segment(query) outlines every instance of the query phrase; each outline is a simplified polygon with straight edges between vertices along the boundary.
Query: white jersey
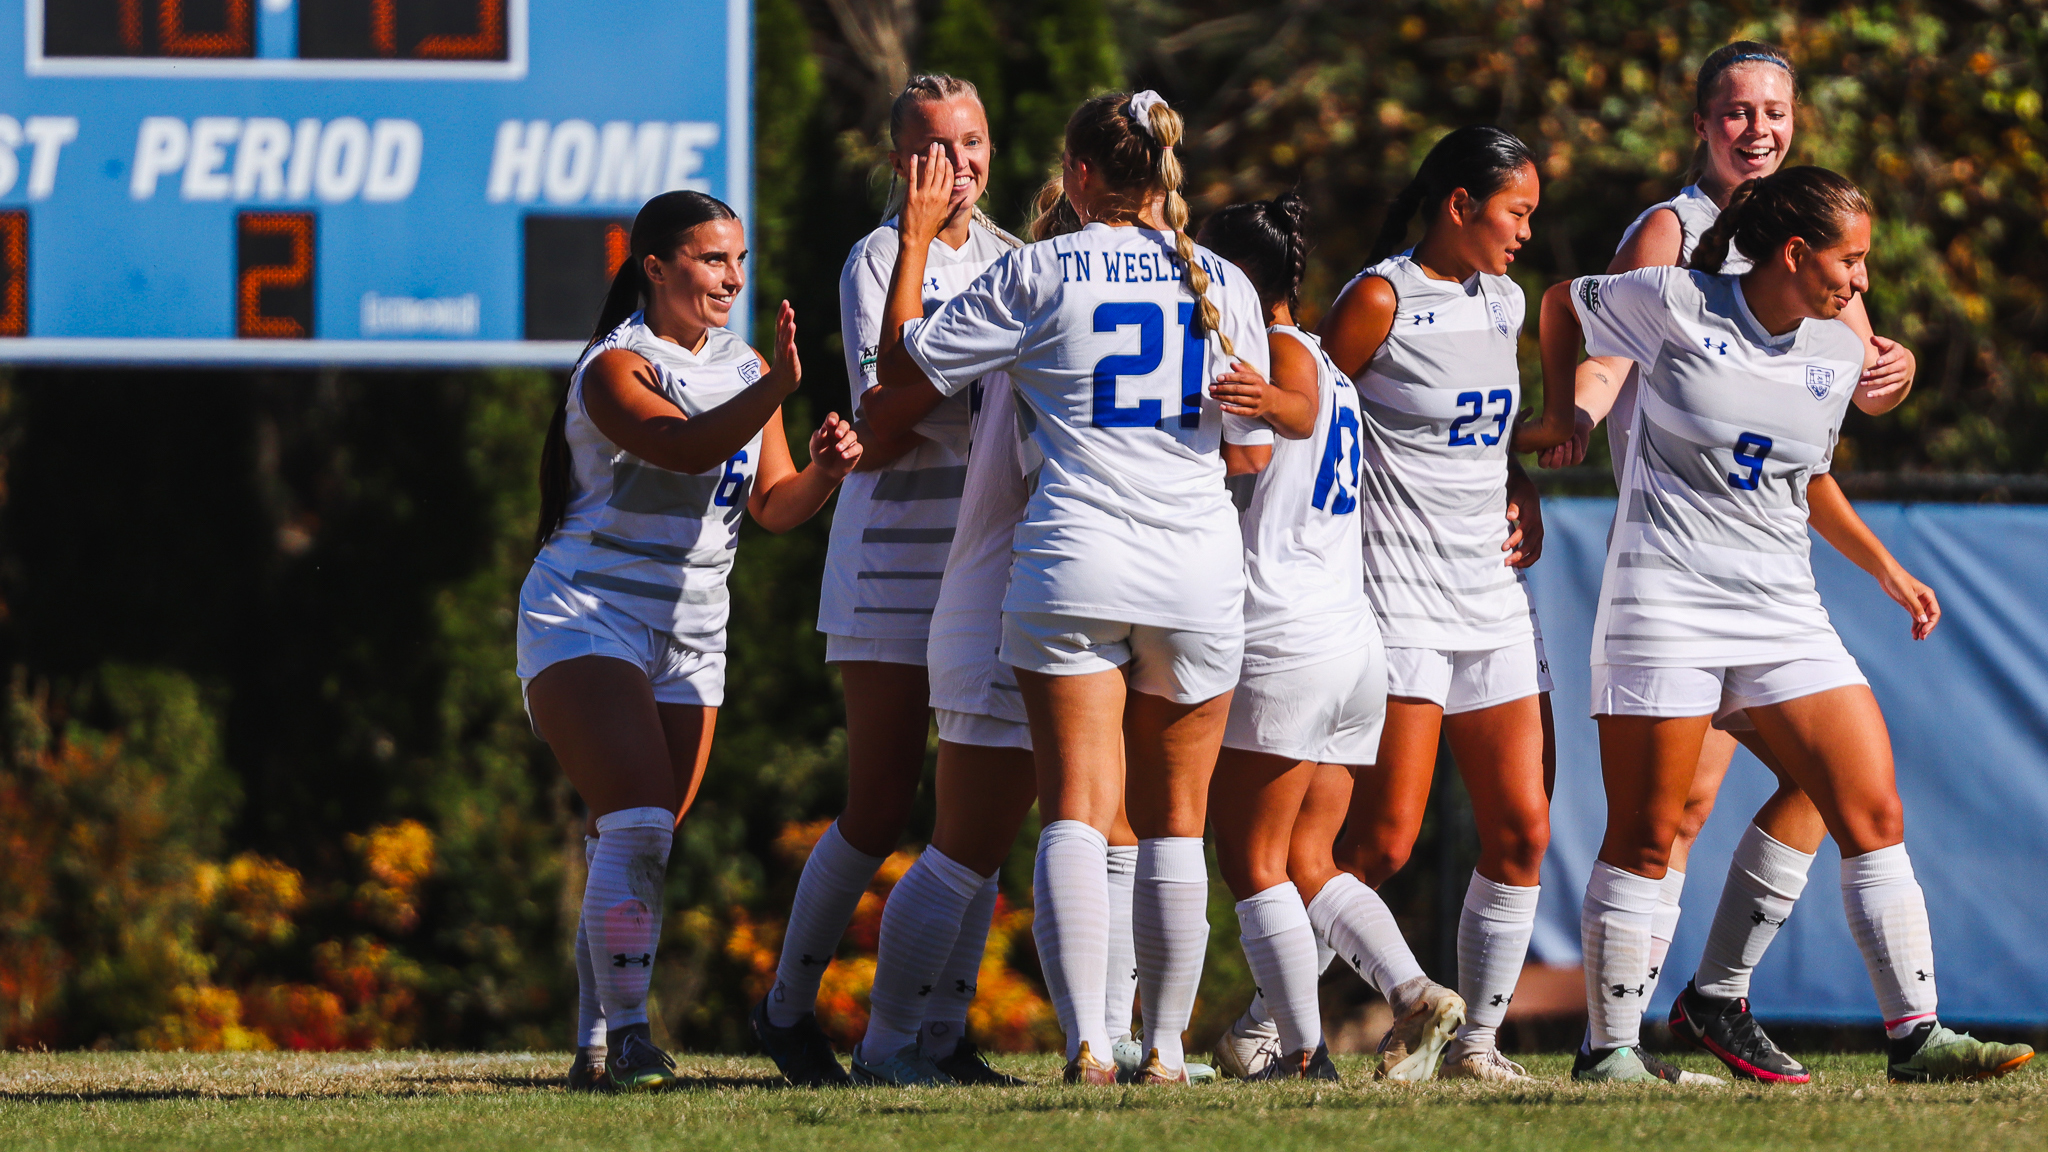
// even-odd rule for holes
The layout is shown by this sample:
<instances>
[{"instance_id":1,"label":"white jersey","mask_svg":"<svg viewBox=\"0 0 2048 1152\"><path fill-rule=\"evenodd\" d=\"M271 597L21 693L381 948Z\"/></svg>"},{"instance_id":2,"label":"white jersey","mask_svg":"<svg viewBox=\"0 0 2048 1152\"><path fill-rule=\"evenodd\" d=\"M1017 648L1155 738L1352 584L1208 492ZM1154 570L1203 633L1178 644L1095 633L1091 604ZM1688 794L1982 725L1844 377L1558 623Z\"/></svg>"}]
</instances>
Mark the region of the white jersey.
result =
<instances>
[{"instance_id":1,"label":"white jersey","mask_svg":"<svg viewBox=\"0 0 2048 1152\"><path fill-rule=\"evenodd\" d=\"M1025 519L1017 533L1005 611L1046 613L1219 634L1237 633L1242 628L1243 551L1218 449L1228 423L1232 442L1267 442L1272 432L1261 422L1224 417L1208 387L1232 362L1213 333L1205 339L1194 330L1195 303L1182 283L1171 232L1093 223L1076 232L1014 250L905 338L909 352L942 394L954 395L988 372L1009 371L1035 456L1043 460ZM1256 293L1236 267L1198 246L1196 256L1211 278L1210 292L1239 360L1268 372L1266 340Z\"/></svg>"},{"instance_id":2,"label":"white jersey","mask_svg":"<svg viewBox=\"0 0 2048 1152\"><path fill-rule=\"evenodd\" d=\"M928 439L883 469L851 473L842 484L833 516L817 628L830 634L879 639L925 639L956 524L965 471L968 406L965 396L944 403L917 430ZM849 412L859 415L861 395L875 384L875 360L887 295L899 248L899 233L893 218L867 235L850 253L840 281L841 327L851 391ZM973 223L966 243L957 251L936 238L930 244L922 292L926 316L962 290L1011 247L994 232Z\"/></svg>"},{"instance_id":3,"label":"white jersey","mask_svg":"<svg viewBox=\"0 0 2048 1152\"><path fill-rule=\"evenodd\" d=\"M1618 254L1657 211L1671 210L1681 228L1681 239L1677 265L1682 267L1688 263L1700 239L1718 219L1721 209L1698 185L1688 185L1672 198L1648 208L1631 223L1617 246ZM1611 460L1618 490L1621 483L1624 462L1629 454L1627 436L1634 416L1640 371L1638 367L1631 369L1616 397L1607 419ZM1722 274L1740 275L1753 269L1752 262L1731 246L1723 262Z\"/></svg>"},{"instance_id":4,"label":"white jersey","mask_svg":"<svg viewBox=\"0 0 2048 1152\"><path fill-rule=\"evenodd\" d=\"M564 423L575 479L563 521L536 559L575 588L672 637L682 647L701 652L723 652L729 607L726 582L737 547L739 522L750 496L762 449L759 431L725 463L700 473L678 473L644 461L612 443L587 415L581 387L585 370L596 356L615 347L638 353L653 367L661 394L690 418L719 407L761 378L761 359L739 336L724 328L709 329L703 349L695 353L653 335L637 312L585 352L571 378Z\"/></svg>"},{"instance_id":5,"label":"white jersey","mask_svg":"<svg viewBox=\"0 0 2048 1152\"><path fill-rule=\"evenodd\" d=\"M971 388L974 419L959 521L932 618L928 654L931 705L937 709L995 717L1018 723L1027 722L1014 671L998 659L1002 630L1002 604L1008 588L1015 530L1024 517L1031 493L1021 446L1025 443L1014 392L1006 375L989 374Z\"/></svg>"},{"instance_id":6,"label":"white jersey","mask_svg":"<svg viewBox=\"0 0 2048 1152\"><path fill-rule=\"evenodd\" d=\"M1366 550L1366 587L1387 646L1456 651L1493 650L1532 638L1529 597L1505 561L1507 464L1520 395L1517 343L1524 316L1524 296L1507 277L1478 273L1461 283L1429 278L1404 252L1361 272L1388 280L1398 297L1394 323L1385 341L1355 379L1365 423L1361 510Z\"/></svg>"},{"instance_id":7,"label":"white jersey","mask_svg":"<svg viewBox=\"0 0 2048 1152\"><path fill-rule=\"evenodd\" d=\"M1247 674L1277 671L1337 658L1378 642L1378 629L1363 590L1363 557L1358 516L1363 432L1356 390L1324 353L1319 340L1293 326L1278 325L1268 330L1278 338L1298 340L1316 360L1318 411L1315 433L1303 440L1276 438L1270 464L1259 475L1241 524L1246 551L1245 642L1244 669Z\"/></svg>"},{"instance_id":8,"label":"white jersey","mask_svg":"<svg viewBox=\"0 0 2048 1152\"><path fill-rule=\"evenodd\" d=\"M1592 649L1595 663L1708 668L1779 662L1804 656L1840 654L1841 646L1813 583L1805 490L1811 475L1827 472L1841 423L1862 369L1862 343L1845 322L1809 320L1776 338L1759 326L1743 298L1739 277L1654 267L1573 281L1572 292L1590 355L1628 357L1644 367L1631 444L1605 569Z\"/></svg>"}]
</instances>

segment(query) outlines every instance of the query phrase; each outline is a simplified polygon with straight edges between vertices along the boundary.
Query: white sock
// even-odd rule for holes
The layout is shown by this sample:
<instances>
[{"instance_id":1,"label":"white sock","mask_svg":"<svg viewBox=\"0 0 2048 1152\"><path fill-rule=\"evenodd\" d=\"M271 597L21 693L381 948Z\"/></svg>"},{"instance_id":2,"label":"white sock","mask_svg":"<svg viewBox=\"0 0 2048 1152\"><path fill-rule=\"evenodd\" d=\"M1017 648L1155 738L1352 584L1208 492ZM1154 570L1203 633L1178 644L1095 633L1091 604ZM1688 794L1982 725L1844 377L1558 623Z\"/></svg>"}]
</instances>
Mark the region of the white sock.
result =
<instances>
[{"instance_id":1,"label":"white sock","mask_svg":"<svg viewBox=\"0 0 2048 1152\"><path fill-rule=\"evenodd\" d=\"M1752 972L1787 919L1803 891L1815 856L1782 844L1753 823L1746 830L1736 847L1694 982L1701 994L1723 1000L1748 996Z\"/></svg>"},{"instance_id":2,"label":"white sock","mask_svg":"<svg viewBox=\"0 0 2048 1152\"><path fill-rule=\"evenodd\" d=\"M1487 1049L1497 1048L1497 1031L1513 998L1526 957L1535 922L1540 886L1517 887L1492 881L1474 871L1468 888L1458 933L1459 994L1467 1003L1467 1022L1456 1035L1462 1048Z\"/></svg>"},{"instance_id":3,"label":"white sock","mask_svg":"<svg viewBox=\"0 0 2048 1152\"><path fill-rule=\"evenodd\" d=\"M1669 869L1660 884L1659 903L1652 917L1647 990L1644 999L1646 1005L1655 996L1681 914L1680 901L1686 878L1685 873L1674 869Z\"/></svg>"},{"instance_id":4,"label":"white sock","mask_svg":"<svg viewBox=\"0 0 2048 1152\"><path fill-rule=\"evenodd\" d=\"M1132 918L1146 1046L1158 1052L1161 1063L1170 1070L1184 1067L1183 1036L1192 1016L1210 932L1206 917L1208 878L1201 837L1165 837L1140 840Z\"/></svg>"},{"instance_id":5,"label":"white sock","mask_svg":"<svg viewBox=\"0 0 2048 1152\"><path fill-rule=\"evenodd\" d=\"M926 1015L928 1001L956 945L967 910L982 887L984 878L929 846L891 890L881 919L875 972L870 995L870 1018L858 1052L869 1063L879 1063L917 1040Z\"/></svg>"},{"instance_id":6,"label":"white sock","mask_svg":"<svg viewBox=\"0 0 2048 1152\"><path fill-rule=\"evenodd\" d=\"M1093 1058L1104 1065L1110 1063L1111 1039L1104 1031L1110 907L1105 836L1079 820L1059 820L1045 826L1040 836L1034 868L1034 937L1048 991L1066 1038L1068 1061L1077 1058L1081 1043L1089 1044Z\"/></svg>"},{"instance_id":7,"label":"white sock","mask_svg":"<svg viewBox=\"0 0 2048 1152\"><path fill-rule=\"evenodd\" d=\"M1936 1016L1937 999L1930 928L1922 892L1903 843L1842 860L1841 882L1846 916L1875 989L1888 1035L1895 1040L1909 1035L1917 1023Z\"/></svg>"},{"instance_id":8,"label":"white sock","mask_svg":"<svg viewBox=\"0 0 2048 1152\"><path fill-rule=\"evenodd\" d=\"M1589 1045L1594 1051L1638 1044L1648 984L1651 921L1657 905L1661 881L1632 874L1597 859L1593 864L1581 916L1582 949L1589 1010Z\"/></svg>"},{"instance_id":9,"label":"white sock","mask_svg":"<svg viewBox=\"0 0 2048 1152\"><path fill-rule=\"evenodd\" d=\"M884 859L857 851L841 836L835 821L817 841L802 870L778 961L776 982L768 996L767 1017L776 1027L787 1027L814 1010L820 981L858 904Z\"/></svg>"},{"instance_id":10,"label":"white sock","mask_svg":"<svg viewBox=\"0 0 2048 1152\"><path fill-rule=\"evenodd\" d=\"M1238 1036L1249 1036L1261 1030L1271 1030L1277 1032L1262 989L1255 983L1253 997L1245 1012L1234 1026L1234 1030ZM1315 930L1311 920L1311 930L1315 938L1318 985L1321 976L1336 959L1336 953L1324 940L1321 933Z\"/></svg>"},{"instance_id":11,"label":"white sock","mask_svg":"<svg viewBox=\"0 0 2048 1152\"><path fill-rule=\"evenodd\" d=\"M978 989L978 975L987 947L987 942L1000 888L996 876L985 878L966 908L952 953L940 971L940 979L925 1007L925 1021L919 1034L922 1053L935 1059L951 1056L967 1031L968 1013Z\"/></svg>"},{"instance_id":12,"label":"white sock","mask_svg":"<svg viewBox=\"0 0 2048 1152\"><path fill-rule=\"evenodd\" d=\"M578 1018L575 1043L578 1048L604 1048L607 1044L607 1029L601 1003L598 998L596 981L589 951L587 925L580 910L575 949L575 964L578 981ZM593 862L599 841L597 837L585 835L584 840L586 874Z\"/></svg>"},{"instance_id":13,"label":"white sock","mask_svg":"<svg viewBox=\"0 0 2048 1152\"><path fill-rule=\"evenodd\" d=\"M1108 847L1109 919L1109 958L1106 989L1106 1025L1112 1041L1131 1036L1138 988L1135 947L1132 931L1132 905L1138 853L1137 844Z\"/></svg>"},{"instance_id":14,"label":"white sock","mask_svg":"<svg viewBox=\"0 0 2048 1152\"><path fill-rule=\"evenodd\" d=\"M1272 1009L1284 1055L1313 1050L1322 1042L1314 934L1298 892L1292 882L1282 882L1236 904L1243 949L1259 991L1259 998Z\"/></svg>"},{"instance_id":15,"label":"white sock","mask_svg":"<svg viewBox=\"0 0 2048 1152\"><path fill-rule=\"evenodd\" d=\"M667 863L673 839L675 813L655 806L614 811L596 819L599 841L591 859L582 908L593 974L605 1024L611 1031L647 1022L646 1001L654 956L661 931Z\"/></svg>"},{"instance_id":16,"label":"white sock","mask_svg":"<svg viewBox=\"0 0 2048 1152\"><path fill-rule=\"evenodd\" d=\"M1424 974L1393 916L1378 894L1353 875L1341 872L1325 884L1306 910L1319 936L1382 995Z\"/></svg>"}]
</instances>

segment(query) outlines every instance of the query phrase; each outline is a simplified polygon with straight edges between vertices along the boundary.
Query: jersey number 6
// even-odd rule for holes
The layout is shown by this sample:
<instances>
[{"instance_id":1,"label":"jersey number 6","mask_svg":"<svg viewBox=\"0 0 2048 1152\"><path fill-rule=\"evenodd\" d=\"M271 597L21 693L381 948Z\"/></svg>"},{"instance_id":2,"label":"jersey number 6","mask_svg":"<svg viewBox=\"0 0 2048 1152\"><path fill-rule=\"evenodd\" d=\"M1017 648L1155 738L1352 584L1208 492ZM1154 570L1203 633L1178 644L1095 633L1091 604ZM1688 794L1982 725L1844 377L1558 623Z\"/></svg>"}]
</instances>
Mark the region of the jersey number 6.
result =
<instances>
[{"instance_id":1,"label":"jersey number 6","mask_svg":"<svg viewBox=\"0 0 2048 1152\"><path fill-rule=\"evenodd\" d=\"M1773 441L1768 437L1748 432L1740 433L1732 452L1733 459L1738 465L1749 469L1746 475L1728 473L1728 479L1738 489L1752 491L1758 487L1763 465L1773 446Z\"/></svg>"},{"instance_id":2,"label":"jersey number 6","mask_svg":"<svg viewBox=\"0 0 2048 1152\"><path fill-rule=\"evenodd\" d=\"M1158 370L1164 357L1164 310L1154 302L1108 302L1098 305L1093 316L1094 332L1104 333L1135 325L1139 328L1140 346L1137 353L1105 356L1094 367L1090 421L1096 427L1157 427L1161 421L1161 402L1158 398L1145 399L1128 408L1117 405L1117 381L1120 376L1147 376ZM1191 327L1195 306L1192 302L1182 302L1177 310L1181 333L1181 405L1179 428L1194 428L1199 425L1205 342Z\"/></svg>"}]
</instances>

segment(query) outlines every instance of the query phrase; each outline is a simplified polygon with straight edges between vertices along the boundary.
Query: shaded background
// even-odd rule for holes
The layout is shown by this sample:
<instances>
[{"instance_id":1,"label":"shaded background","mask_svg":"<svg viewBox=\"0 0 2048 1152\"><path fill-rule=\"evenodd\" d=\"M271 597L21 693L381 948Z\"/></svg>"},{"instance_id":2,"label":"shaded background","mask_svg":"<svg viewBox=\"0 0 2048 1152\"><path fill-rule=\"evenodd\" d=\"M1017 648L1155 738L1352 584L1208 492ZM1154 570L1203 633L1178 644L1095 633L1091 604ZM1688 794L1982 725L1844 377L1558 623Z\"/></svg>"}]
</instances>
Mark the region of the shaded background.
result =
<instances>
[{"instance_id":1,"label":"shaded background","mask_svg":"<svg viewBox=\"0 0 2048 1152\"><path fill-rule=\"evenodd\" d=\"M512 605L529 557L537 447L562 380L544 373L15 372L0 378L0 656L8 691L0 750L0 1045L566 1047L573 1003L568 947L581 877L580 814L547 753L527 732L512 674ZM1146 0L759 0L756 7L757 203L750 225L760 299L795 303L808 375L788 421L795 432L846 400L835 282L846 251L877 219L887 99L913 68L954 71L981 85L999 149L988 207L1011 227L1055 156L1066 113L1086 94L1121 85L1157 87L1191 122L1186 157L1196 218L1226 202L1298 186L1315 210L1309 318L1361 264L1384 205L1438 135L1463 123L1497 122L1532 142L1546 177L1535 242L1515 267L1527 290L1604 265L1625 223L1679 186L1690 155L1690 79L1702 56L1737 35L1783 44L1806 76L1795 158L1851 173L1880 206L1870 306L1877 328L1914 346L1922 371L1914 397L1882 421L1851 412L1835 467L1856 490L1937 490L1939 474L1999 474L1951 489L1970 498L2038 494L2048 405L2048 161L2042 154L2042 3L1756 4L1414 0L1386 3L1178 4ZM735 573L730 687L706 786L676 848L654 1005L671 1042L693 1048L743 1048L743 1006L765 984L797 866L843 793L840 699L813 624L827 522L775 539L749 527ZM1051 1039L1028 939L1028 852L1019 851L975 1026L1002 1047ZM1449 975L1442 893L1461 894L1473 850L1450 784L1412 863L1386 890L1426 963ZM827 985L827 1025L857 1033L880 898L910 856L899 855L876 886ZM1197 1044L1236 1014L1248 987L1220 884ZM1566 479L1597 488L1597 466Z\"/></svg>"}]
</instances>

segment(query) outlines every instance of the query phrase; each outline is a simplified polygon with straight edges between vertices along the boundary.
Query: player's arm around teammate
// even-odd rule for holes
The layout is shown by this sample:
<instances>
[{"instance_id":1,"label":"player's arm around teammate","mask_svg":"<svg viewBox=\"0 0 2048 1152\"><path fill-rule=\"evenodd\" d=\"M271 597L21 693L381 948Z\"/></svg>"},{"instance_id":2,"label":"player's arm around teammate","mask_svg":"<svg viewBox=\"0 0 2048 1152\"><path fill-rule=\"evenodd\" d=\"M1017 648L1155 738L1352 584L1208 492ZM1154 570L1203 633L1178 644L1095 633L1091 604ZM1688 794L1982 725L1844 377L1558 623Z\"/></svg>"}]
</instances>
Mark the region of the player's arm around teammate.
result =
<instances>
[{"instance_id":1,"label":"player's arm around teammate","mask_svg":"<svg viewBox=\"0 0 2048 1152\"><path fill-rule=\"evenodd\" d=\"M645 999L663 912L663 876L674 832L701 782L723 689L726 581L742 508L772 529L783 531L815 512L860 456L853 430L834 413L811 439L812 463L797 472L783 437L779 404L800 382L793 313L782 303L773 366L723 326L744 283L745 231L729 207L699 192L670 192L642 207L590 345L575 372L544 449L538 556L521 591L517 667L536 732L549 744L593 819L576 963L582 988L574 1087L658 1088L673 1080L673 1063L649 1041Z\"/></svg>"},{"instance_id":2,"label":"player's arm around teammate","mask_svg":"<svg viewBox=\"0 0 2048 1152\"><path fill-rule=\"evenodd\" d=\"M1575 1064L1575 1079L1683 1082L1686 1076L1639 1051L1638 1034L1657 891L1709 723L1743 710L1796 783L1812 798L1842 850L1844 907L1876 992L1891 1045L1887 1066L1893 1080L1946 1080L2001 1075L2033 1056L2026 1046L1986 1044L1939 1026L1926 906L1903 844L1903 818L1884 719L1861 673L1836 636L1814 589L1807 540L1807 480L1827 468L1842 416L1866 358L1863 340L1838 318L1866 284L1871 212L1861 190L1833 172L1790 168L1744 184L1701 241L1694 272L1656 267L1553 286L1544 299L1542 334L1545 381L1570 380L1580 350L1654 365L1643 374L1623 505L1641 512L1616 519L1594 636L1594 700L1610 816L1581 915L1592 1037ZM1717 275L1731 242L1755 264L1743 275ZM1931 614L1929 599L1900 586L1916 618ZM1842 537L1852 558L1874 563L1866 542Z\"/></svg>"}]
</instances>

